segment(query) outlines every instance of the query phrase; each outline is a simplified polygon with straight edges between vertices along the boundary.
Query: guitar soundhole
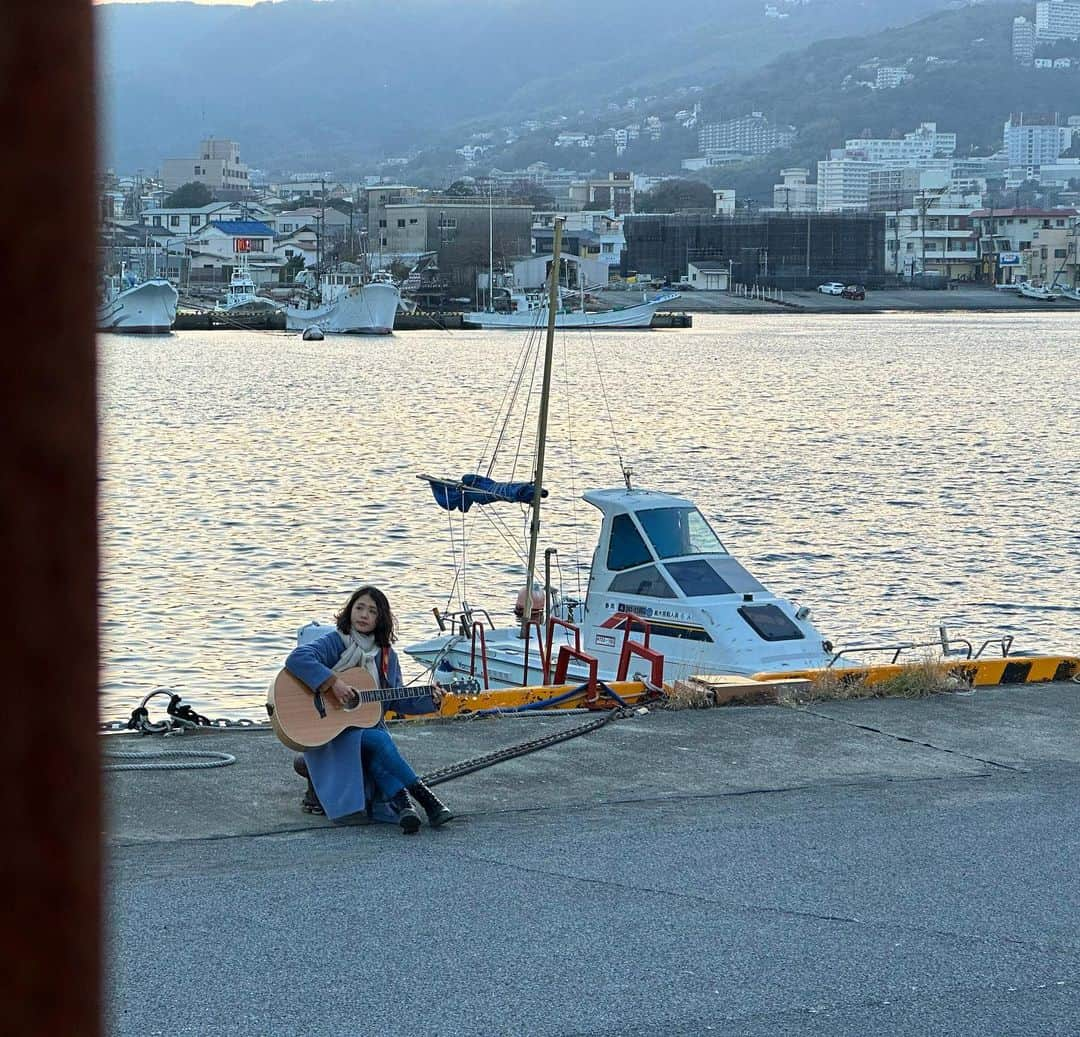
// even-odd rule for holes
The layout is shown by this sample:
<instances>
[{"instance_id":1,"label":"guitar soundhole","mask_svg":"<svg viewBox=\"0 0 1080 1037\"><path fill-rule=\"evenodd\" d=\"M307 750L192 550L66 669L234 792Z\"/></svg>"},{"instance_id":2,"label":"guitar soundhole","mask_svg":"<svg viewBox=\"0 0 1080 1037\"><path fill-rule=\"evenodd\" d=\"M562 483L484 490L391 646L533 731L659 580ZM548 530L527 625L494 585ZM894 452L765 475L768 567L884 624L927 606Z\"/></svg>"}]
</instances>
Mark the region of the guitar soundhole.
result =
<instances>
[{"instance_id":1,"label":"guitar soundhole","mask_svg":"<svg viewBox=\"0 0 1080 1037\"><path fill-rule=\"evenodd\" d=\"M342 706L343 710L347 712L354 710L361 704L361 699L359 694L353 689L351 696L348 702Z\"/></svg>"}]
</instances>

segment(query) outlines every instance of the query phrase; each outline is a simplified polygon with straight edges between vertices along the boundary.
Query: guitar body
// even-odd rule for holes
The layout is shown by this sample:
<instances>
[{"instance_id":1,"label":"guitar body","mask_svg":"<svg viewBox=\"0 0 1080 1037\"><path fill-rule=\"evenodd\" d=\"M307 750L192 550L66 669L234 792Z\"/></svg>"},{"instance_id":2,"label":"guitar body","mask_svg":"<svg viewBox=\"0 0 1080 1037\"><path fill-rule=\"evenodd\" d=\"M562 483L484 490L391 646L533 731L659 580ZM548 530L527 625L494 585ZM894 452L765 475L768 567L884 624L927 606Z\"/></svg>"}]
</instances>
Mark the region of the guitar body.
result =
<instances>
[{"instance_id":1,"label":"guitar body","mask_svg":"<svg viewBox=\"0 0 1080 1037\"><path fill-rule=\"evenodd\" d=\"M378 701L361 702L352 707L342 706L333 693L328 691L317 696L295 676L283 669L276 677L269 691L267 706L273 728L279 739L286 745L299 752L325 745L348 727L370 728L378 724L383 714L383 704ZM361 691L372 691L378 684L366 669L358 667L345 670L336 675L349 686ZM316 700L320 700L326 715L321 715Z\"/></svg>"}]
</instances>

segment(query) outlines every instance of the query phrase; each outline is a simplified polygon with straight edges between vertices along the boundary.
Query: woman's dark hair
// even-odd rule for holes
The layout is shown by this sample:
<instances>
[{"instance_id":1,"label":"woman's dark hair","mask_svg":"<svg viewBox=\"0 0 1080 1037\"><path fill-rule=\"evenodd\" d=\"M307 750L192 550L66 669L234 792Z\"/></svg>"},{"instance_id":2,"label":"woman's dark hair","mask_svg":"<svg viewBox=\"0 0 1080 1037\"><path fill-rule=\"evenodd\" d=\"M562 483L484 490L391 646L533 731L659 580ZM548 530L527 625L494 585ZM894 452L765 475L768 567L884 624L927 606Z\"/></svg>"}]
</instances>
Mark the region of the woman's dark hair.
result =
<instances>
[{"instance_id":1,"label":"woman's dark hair","mask_svg":"<svg viewBox=\"0 0 1080 1037\"><path fill-rule=\"evenodd\" d=\"M373 600L377 608L378 616L373 633L375 643L382 647L391 645L397 638L396 629L397 623L386 595L376 587L365 584L353 592L344 608L336 617L336 626L341 633L347 634L352 630L351 612L354 605L361 596L368 596Z\"/></svg>"}]
</instances>

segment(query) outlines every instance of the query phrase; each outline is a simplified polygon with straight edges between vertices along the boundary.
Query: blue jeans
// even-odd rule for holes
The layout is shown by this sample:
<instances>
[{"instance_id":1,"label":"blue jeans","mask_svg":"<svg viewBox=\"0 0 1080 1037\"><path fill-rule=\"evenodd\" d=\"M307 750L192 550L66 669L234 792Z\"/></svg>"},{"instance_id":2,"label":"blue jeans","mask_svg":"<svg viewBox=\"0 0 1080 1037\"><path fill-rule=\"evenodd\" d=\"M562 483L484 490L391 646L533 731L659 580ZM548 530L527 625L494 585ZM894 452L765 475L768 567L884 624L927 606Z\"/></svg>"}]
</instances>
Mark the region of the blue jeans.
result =
<instances>
[{"instance_id":1,"label":"blue jeans","mask_svg":"<svg viewBox=\"0 0 1080 1037\"><path fill-rule=\"evenodd\" d=\"M361 748L361 758L363 767L374 783L381 798L389 799L418 780L418 776L402 756L387 730L379 726L364 731Z\"/></svg>"}]
</instances>

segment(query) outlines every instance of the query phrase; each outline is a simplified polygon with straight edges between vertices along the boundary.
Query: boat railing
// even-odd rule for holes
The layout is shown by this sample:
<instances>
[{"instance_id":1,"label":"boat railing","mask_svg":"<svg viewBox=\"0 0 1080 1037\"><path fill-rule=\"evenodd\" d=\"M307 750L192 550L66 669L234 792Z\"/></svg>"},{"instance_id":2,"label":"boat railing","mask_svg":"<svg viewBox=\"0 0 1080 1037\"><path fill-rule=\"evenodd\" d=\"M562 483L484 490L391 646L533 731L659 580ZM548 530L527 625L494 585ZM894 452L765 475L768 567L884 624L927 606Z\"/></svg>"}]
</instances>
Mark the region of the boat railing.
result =
<instances>
[{"instance_id":1,"label":"boat railing","mask_svg":"<svg viewBox=\"0 0 1080 1037\"><path fill-rule=\"evenodd\" d=\"M999 645L1003 659L1009 656L1014 639L1012 635L1002 635L985 639L976 651L970 639L953 637L941 626L939 639L935 640L894 643L859 645L834 650L826 668L832 668L840 658L857 653L892 653L891 664L896 664L903 652L921 648L940 648L943 657L962 657L968 660L978 659L990 645Z\"/></svg>"},{"instance_id":2,"label":"boat railing","mask_svg":"<svg viewBox=\"0 0 1080 1037\"><path fill-rule=\"evenodd\" d=\"M535 629L538 652L542 674L542 683L546 685L549 681L548 658L545 651L544 638L544 625L542 620L527 619L523 621L524 637L524 653L523 670L521 686L529 686L529 671L531 636L531 631Z\"/></svg>"},{"instance_id":3,"label":"boat railing","mask_svg":"<svg viewBox=\"0 0 1080 1037\"><path fill-rule=\"evenodd\" d=\"M489 686L488 667L488 662L484 621L478 619L471 622L471 639L470 676L476 676L476 666L477 648L479 643L483 683L484 688Z\"/></svg>"}]
</instances>

